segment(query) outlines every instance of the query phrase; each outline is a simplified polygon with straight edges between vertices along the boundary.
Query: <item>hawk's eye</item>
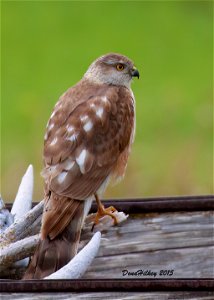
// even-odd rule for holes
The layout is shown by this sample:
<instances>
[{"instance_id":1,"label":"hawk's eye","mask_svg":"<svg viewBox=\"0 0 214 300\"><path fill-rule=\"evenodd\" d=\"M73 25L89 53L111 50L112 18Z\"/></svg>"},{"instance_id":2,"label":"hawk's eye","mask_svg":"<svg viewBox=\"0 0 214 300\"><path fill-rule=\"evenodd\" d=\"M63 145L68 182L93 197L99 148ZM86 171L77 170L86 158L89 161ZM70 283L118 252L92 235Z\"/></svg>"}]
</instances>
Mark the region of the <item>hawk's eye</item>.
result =
<instances>
[{"instance_id":1,"label":"hawk's eye","mask_svg":"<svg viewBox=\"0 0 214 300\"><path fill-rule=\"evenodd\" d=\"M119 71L122 71L124 69L124 65L120 63L116 65L116 69Z\"/></svg>"}]
</instances>

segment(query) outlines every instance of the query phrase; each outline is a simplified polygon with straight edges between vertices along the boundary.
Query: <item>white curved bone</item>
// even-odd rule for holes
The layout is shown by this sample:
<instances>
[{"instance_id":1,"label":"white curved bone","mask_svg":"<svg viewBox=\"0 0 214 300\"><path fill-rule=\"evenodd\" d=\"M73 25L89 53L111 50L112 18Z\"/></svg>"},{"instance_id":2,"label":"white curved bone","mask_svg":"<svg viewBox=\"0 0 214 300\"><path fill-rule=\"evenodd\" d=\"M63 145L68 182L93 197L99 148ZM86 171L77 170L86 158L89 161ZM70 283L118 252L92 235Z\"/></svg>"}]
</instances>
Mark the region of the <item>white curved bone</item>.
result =
<instances>
[{"instance_id":1,"label":"white curved bone","mask_svg":"<svg viewBox=\"0 0 214 300\"><path fill-rule=\"evenodd\" d=\"M7 246L2 249L1 250L0 259L0 263L1 267L4 267L9 266L18 260L22 260L19 263L24 260L22 259L29 256L30 256L35 249L37 244L38 244L40 237L38 233L37 235L31 236L24 239L18 241Z\"/></svg>"},{"instance_id":2,"label":"white curved bone","mask_svg":"<svg viewBox=\"0 0 214 300\"><path fill-rule=\"evenodd\" d=\"M0 243L1 251L0 260L1 266L5 268L16 262L16 267L26 265L27 260L20 260L33 254L35 248L39 241L39 234L33 235L39 232L41 222L44 200L29 211L32 205L33 183L33 168L31 164L22 179L19 189L10 214L11 218L10 226L0 235ZM76 279L81 277L85 272L92 262L98 251L99 250L101 235L100 231L114 225L113 219L109 216L104 216L94 228L95 233L88 244L65 266L56 272L45 278L46 279ZM84 234L91 236L91 228L95 214L91 214L86 219L83 231ZM126 215L122 212L115 211L114 213L119 223L127 219L128 215ZM3 201L0 201L0 209L2 213L5 210ZM1 219L5 222L6 215L5 211ZM12 213L14 216L15 220L12 225L13 219Z\"/></svg>"},{"instance_id":3,"label":"white curved bone","mask_svg":"<svg viewBox=\"0 0 214 300\"><path fill-rule=\"evenodd\" d=\"M30 165L29 166L21 181L18 191L11 210L11 214L14 215L14 219L15 221L22 217L30 210L32 205L33 187L34 176L33 175L33 167L34 166Z\"/></svg>"},{"instance_id":4,"label":"white curved bone","mask_svg":"<svg viewBox=\"0 0 214 300\"><path fill-rule=\"evenodd\" d=\"M43 209L43 202L45 201L42 201L32 209L25 215L21 218L16 221L9 227L0 235L0 247L4 247L9 244L16 241L24 238L30 235L34 231L35 225L35 224L38 225L38 221L42 222L41 221L41 217Z\"/></svg>"}]
</instances>

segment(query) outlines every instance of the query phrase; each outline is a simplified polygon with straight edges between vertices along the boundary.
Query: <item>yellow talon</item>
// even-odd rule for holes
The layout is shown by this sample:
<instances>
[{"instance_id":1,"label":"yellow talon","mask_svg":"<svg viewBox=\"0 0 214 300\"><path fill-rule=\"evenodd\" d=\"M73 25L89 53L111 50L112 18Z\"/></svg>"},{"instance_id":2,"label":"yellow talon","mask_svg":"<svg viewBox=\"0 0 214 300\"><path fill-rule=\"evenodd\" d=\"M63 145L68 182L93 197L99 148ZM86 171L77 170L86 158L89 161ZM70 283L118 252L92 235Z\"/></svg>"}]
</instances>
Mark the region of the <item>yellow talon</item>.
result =
<instances>
[{"instance_id":1,"label":"yellow talon","mask_svg":"<svg viewBox=\"0 0 214 300\"><path fill-rule=\"evenodd\" d=\"M96 195L98 194L95 194L95 198L98 206L98 208L94 221L94 223L92 227L92 231L93 231L95 224L96 226L99 222L99 219L104 216L107 215L113 218L114 220L114 225L117 225L118 223L116 216L113 214L116 210L117 211L113 206L111 206L107 208L104 207L101 202L98 196Z\"/></svg>"}]
</instances>

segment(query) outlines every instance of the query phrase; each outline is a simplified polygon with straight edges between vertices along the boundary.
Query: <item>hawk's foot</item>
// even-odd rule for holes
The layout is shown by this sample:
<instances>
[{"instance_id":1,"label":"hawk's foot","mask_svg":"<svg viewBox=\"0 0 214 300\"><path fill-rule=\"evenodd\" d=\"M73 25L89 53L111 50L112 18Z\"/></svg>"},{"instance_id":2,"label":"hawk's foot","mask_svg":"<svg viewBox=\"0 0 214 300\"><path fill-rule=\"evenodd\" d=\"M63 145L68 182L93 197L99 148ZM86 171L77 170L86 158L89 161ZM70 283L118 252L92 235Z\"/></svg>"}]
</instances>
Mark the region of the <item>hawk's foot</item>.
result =
<instances>
[{"instance_id":1,"label":"hawk's foot","mask_svg":"<svg viewBox=\"0 0 214 300\"><path fill-rule=\"evenodd\" d=\"M98 210L96 214L95 219L94 221L95 225L99 223L99 219L106 215L107 215L113 218L114 220L114 225L117 225L118 223L116 216L112 213L116 211L116 209L112 206L111 206L107 208L106 208L102 205L101 204L98 208Z\"/></svg>"},{"instance_id":2,"label":"hawk's foot","mask_svg":"<svg viewBox=\"0 0 214 300\"><path fill-rule=\"evenodd\" d=\"M98 194L95 194L95 198L98 206L98 209L96 215L94 219L94 223L92 227L92 232L94 228L94 226L98 224L100 219L101 218L106 215L110 216L114 221L114 225L117 225L118 223L118 221L115 215L114 214L115 211L118 211L112 206L111 206L107 208L104 207L101 202L97 195Z\"/></svg>"}]
</instances>

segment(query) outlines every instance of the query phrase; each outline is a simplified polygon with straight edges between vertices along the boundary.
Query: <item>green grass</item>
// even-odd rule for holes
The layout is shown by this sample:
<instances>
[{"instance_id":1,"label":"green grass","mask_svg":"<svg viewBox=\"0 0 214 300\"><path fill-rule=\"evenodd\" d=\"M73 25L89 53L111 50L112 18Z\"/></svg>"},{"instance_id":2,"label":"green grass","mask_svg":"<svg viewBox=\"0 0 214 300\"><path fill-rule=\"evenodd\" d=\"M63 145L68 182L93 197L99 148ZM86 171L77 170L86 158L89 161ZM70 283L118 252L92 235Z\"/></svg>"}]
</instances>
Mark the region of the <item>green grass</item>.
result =
<instances>
[{"instance_id":1,"label":"green grass","mask_svg":"<svg viewBox=\"0 0 214 300\"><path fill-rule=\"evenodd\" d=\"M2 197L8 201L14 198L21 177L30 162L35 166L35 199L41 199L43 191L43 184L39 174L42 167L42 150L45 127L53 106L63 92L79 80L91 62L99 56L108 52L120 52L134 60L141 74L140 80L135 80L133 87L137 104L137 124L136 139L125 179L121 184L108 190L105 197L137 197L163 195L201 194L212 193L212 97L213 93L212 70L212 1L181 1L103 2L23 1L2 1L2 50L1 54L2 64L2 144L1 171Z\"/></svg>"}]
</instances>

